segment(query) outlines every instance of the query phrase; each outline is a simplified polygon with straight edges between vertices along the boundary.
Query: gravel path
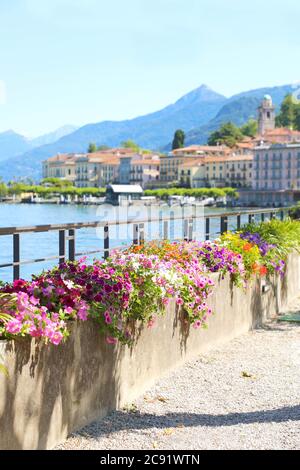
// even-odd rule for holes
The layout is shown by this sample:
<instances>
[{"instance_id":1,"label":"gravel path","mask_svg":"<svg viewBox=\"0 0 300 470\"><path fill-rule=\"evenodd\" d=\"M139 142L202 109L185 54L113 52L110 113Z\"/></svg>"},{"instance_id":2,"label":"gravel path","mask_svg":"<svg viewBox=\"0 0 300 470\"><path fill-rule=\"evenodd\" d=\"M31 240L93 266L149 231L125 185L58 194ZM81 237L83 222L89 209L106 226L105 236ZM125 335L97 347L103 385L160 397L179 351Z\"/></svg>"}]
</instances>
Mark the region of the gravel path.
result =
<instances>
[{"instance_id":1,"label":"gravel path","mask_svg":"<svg viewBox=\"0 0 300 470\"><path fill-rule=\"evenodd\" d=\"M263 328L243 336L190 362L161 380L143 396L122 410L114 412L104 419L90 425L69 437L58 449L158 449L197 450L208 449L300 449L300 324L270 323ZM299 310L300 300L290 306L289 311Z\"/></svg>"}]
</instances>

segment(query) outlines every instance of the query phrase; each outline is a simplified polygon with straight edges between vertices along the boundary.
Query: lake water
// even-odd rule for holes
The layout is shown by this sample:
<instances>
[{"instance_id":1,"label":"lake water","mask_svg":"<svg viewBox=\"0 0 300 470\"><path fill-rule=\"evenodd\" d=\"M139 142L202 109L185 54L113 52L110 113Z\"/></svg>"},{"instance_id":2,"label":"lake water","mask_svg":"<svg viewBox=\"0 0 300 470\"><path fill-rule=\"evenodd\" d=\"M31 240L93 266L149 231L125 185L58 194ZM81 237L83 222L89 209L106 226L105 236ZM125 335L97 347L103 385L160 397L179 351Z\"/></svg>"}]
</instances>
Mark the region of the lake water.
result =
<instances>
[{"instance_id":1,"label":"lake water","mask_svg":"<svg viewBox=\"0 0 300 470\"><path fill-rule=\"evenodd\" d=\"M0 227L20 227L38 225L96 221L102 222L107 221L148 219L169 218L171 210L175 217L187 218L195 213L199 219L194 225L194 237L200 240L205 238L204 218L200 215L209 214L221 214L225 211L230 212L238 211L238 209L207 208L186 206L175 206L171 208L167 205L146 207L142 207L137 205L128 207L114 207L109 205L95 206L71 205L39 204L0 204ZM28 260L58 255L58 232L21 234L21 260ZM76 232L76 253L103 249L103 227L96 229L81 229ZM124 246L132 241L133 231L132 225L121 225L110 228L110 247L112 248ZM0 264L12 263L12 236L0 236ZM48 263L27 264L21 267L21 276L26 279L32 274L36 274L58 263L56 259ZM162 237L162 224L155 222L145 225L145 239L157 239ZM183 237L183 224L181 219L169 224L169 238L179 239ZM12 281L12 268L0 268L0 281ZM216 238L220 227L219 219L211 220L211 238ZM229 229L235 229L236 218L229 218ZM246 215L241 222L247 223ZM91 261L94 255L87 258Z\"/></svg>"}]
</instances>

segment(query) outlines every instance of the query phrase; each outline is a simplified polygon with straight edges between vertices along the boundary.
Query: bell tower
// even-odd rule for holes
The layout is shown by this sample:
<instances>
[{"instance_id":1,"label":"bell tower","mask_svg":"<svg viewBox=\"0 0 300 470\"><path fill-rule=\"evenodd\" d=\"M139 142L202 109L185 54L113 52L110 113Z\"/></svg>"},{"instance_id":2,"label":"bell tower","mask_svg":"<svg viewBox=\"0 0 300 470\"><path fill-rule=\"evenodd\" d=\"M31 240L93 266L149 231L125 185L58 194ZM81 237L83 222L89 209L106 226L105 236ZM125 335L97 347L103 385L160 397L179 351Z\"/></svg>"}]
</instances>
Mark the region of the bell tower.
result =
<instances>
[{"instance_id":1,"label":"bell tower","mask_svg":"<svg viewBox=\"0 0 300 470\"><path fill-rule=\"evenodd\" d=\"M273 104L272 99L270 95L265 95L263 100L262 103L258 109L259 116L258 119L258 131L260 135L263 135L266 131L275 129L275 107Z\"/></svg>"}]
</instances>

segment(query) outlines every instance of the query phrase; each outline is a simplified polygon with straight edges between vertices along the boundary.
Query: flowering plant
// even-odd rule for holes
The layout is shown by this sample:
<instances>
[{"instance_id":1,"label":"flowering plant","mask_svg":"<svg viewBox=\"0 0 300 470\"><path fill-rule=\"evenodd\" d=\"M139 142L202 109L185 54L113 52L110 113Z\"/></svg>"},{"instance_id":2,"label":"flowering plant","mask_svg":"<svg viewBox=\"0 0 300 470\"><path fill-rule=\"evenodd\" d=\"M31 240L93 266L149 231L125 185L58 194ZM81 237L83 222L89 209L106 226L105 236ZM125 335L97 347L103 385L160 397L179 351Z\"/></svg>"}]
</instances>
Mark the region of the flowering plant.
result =
<instances>
[{"instance_id":1,"label":"flowering plant","mask_svg":"<svg viewBox=\"0 0 300 470\"><path fill-rule=\"evenodd\" d=\"M9 338L13 335L25 336L29 335L33 337L42 337L47 341L57 346L68 334L66 324L62 319L59 314L51 314L46 307L41 306L38 299L33 296L29 297L27 293L23 292L18 292L15 294L1 294L0 300L1 310L6 313L1 313L2 323L0 327L0 337L4 332Z\"/></svg>"},{"instance_id":2,"label":"flowering plant","mask_svg":"<svg viewBox=\"0 0 300 470\"><path fill-rule=\"evenodd\" d=\"M247 281L255 274L265 275L266 271L260 251L258 246L248 241L241 238L239 233L235 233L227 232L221 236L220 241L220 245L225 247L240 255L242 258L245 269L245 277Z\"/></svg>"},{"instance_id":3,"label":"flowering plant","mask_svg":"<svg viewBox=\"0 0 300 470\"><path fill-rule=\"evenodd\" d=\"M139 253L115 253L110 261L115 265L120 264L125 267L130 276L135 291L138 285L138 294L133 295L133 300L128 310L134 313L134 319L141 319L141 307L143 307L143 316L148 315L146 319L153 324L153 313L162 313L164 306L168 305L170 299L175 297L177 305L180 305L188 317L190 322L196 327L200 327L206 320L211 311L207 305L206 300L212 290L213 282L203 275L198 263L191 264L184 262L183 258L177 259L177 255L172 257L171 250L167 259L160 259L158 255ZM154 244L151 247L155 249Z\"/></svg>"},{"instance_id":4,"label":"flowering plant","mask_svg":"<svg viewBox=\"0 0 300 470\"><path fill-rule=\"evenodd\" d=\"M249 242L256 245L260 252L262 259L262 265L261 272L263 272L263 267L265 267L265 273L272 274L276 272L282 276L283 276L285 267L285 262L278 253L276 249L276 245L266 242L259 233L256 232L252 233L248 231L240 233L240 238Z\"/></svg>"},{"instance_id":5,"label":"flowering plant","mask_svg":"<svg viewBox=\"0 0 300 470\"><path fill-rule=\"evenodd\" d=\"M192 253L198 260L202 267L203 271L208 272L221 273L222 278L229 273L235 285L239 286L244 285L245 269L242 256L229 249L214 242L207 241L205 242L199 242L181 243L181 251L183 252L187 251Z\"/></svg>"},{"instance_id":6,"label":"flowering plant","mask_svg":"<svg viewBox=\"0 0 300 470\"><path fill-rule=\"evenodd\" d=\"M141 252L147 254L156 254L161 259L167 260L178 263L182 267L189 265L197 266L198 270L204 273L212 272L213 273L219 273L224 277L228 272L231 276L233 281L236 285L243 285L243 279L245 276L245 269L243 263L242 256L229 249L214 242L207 241L205 242L173 242L165 241L154 241L138 246L131 247L128 252Z\"/></svg>"},{"instance_id":7,"label":"flowering plant","mask_svg":"<svg viewBox=\"0 0 300 470\"><path fill-rule=\"evenodd\" d=\"M48 343L58 345L68 337L68 320L87 321L90 317L96 321L109 344L122 343L129 343L133 340L135 321L152 327L157 316L162 314L172 298L182 310L186 320L196 328L206 326L207 320L212 312L206 301L213 290L214 282L209 278L210 273L219 273L223 278L228 272L236 286L245 285L246 281L257 274L263 276L276 272L284 275L285 258L292 249L300 249L300 223L290 221L271 221L265 224L249 225L239 233L226 233L214 242L172 242L166 241L152 242L139 246L134 246L124 251L115 251L109 259L88 264L84 258L75 262L63 263L58 267L33 277L31 281L18 280L11 284L0 284L0 338L12 338L16 336L29 336L42 339Z\"/></svg>"}]
</instances>

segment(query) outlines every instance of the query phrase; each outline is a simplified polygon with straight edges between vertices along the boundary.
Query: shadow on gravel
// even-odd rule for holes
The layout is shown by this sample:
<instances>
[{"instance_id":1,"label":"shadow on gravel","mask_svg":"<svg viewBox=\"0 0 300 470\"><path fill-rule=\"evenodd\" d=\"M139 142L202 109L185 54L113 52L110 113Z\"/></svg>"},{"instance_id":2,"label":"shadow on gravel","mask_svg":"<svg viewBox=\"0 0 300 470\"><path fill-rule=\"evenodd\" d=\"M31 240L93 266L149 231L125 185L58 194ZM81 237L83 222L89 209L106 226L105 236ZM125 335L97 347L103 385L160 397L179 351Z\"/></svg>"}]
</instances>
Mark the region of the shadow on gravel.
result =
<instances>
[{"instance_id":1,"label":"shadow on gravel","mask_svg":"<svg viewBox=\"0 0 300 470\"><path fill-rule=\"evenodd\" d=\"M284 326L292 326L296 328L300 328L300 324L296 322L288 322L280 321L279 323L275 322L276 323L270 323L264 324L256 328L255 327L255 331L272 331L277 332L286 333L286 329L282 328Z\"/></svg>"},{"instance_id":2,"label":"shadow on gravel","mask_svg":"<svg viewBox=\"0 0 300 470\"><path fill-rule=\"evenodd\" d=\"M201 426L210 427L233 426L243 424L247 425L254 423L277 423L300 420L300 405L291 407L287 407L271 410L240 413L232 413L220 415L185 413L169 413L165 415L158 416L145 413L127 413L120 411L115 412L105 419L94 423L78 432L71 435L75 436L82 436L89 438L105 437L114 432L125 430L131 430L135 431L153 428L192 427Z\"/></svg>"}]
</instances>

